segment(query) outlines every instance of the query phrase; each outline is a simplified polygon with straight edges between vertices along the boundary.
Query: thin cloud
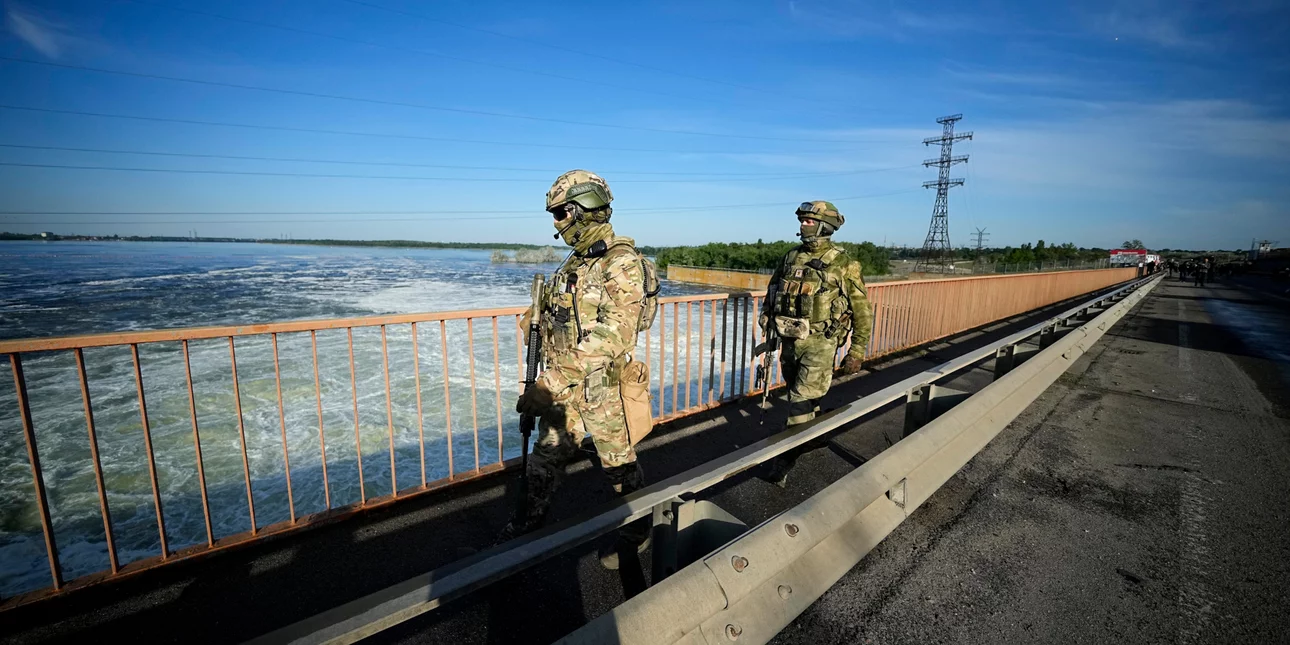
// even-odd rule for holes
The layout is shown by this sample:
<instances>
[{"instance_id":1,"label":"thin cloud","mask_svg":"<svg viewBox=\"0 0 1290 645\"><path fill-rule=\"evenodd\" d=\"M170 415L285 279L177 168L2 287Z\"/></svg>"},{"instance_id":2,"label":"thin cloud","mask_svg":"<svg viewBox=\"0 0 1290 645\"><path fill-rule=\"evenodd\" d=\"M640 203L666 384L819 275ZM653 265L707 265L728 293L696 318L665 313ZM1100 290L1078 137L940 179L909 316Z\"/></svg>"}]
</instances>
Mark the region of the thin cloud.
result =
<instances>
[{"instance_id":1,"label":"thin cloud","mask_svg":"<svg viewBox=\"0 0 1290 645\"><path fill-rule=\"evenodd\" d=\"M1200 51L1212 49L1216 43L1214 33L1204 34L1201 27L1206 21L1202 8L1192 3L1176 0L1137 0L1133 2L1115 0L1099 8L1086 8L1086 18L1094 31L1107 37L1130 42L1138 42L1165 49Z\"/></svg>"},{"instance_id":2,"label":"thin cloud","mask_svg":"<svg viewBox=\"0 0 1290 645\"><path fill-rule=\"evenodd\" d=\"M1081 84L1079 80L1072 77L1057 74L995 70L954 65L946 65L943 69L946 75L964 82L1035 86L1073 86Z\"/></svg>"},{"instance_id":3,"label":"thin cloud","mask_svg":"<svg viewBox=\"0 0 1290 645\"><path fill-rule=\"evenodd\" d=\"M1190 34L1184 26L1181 18L1176 16L1150 15L1132 15L1117 11L1106 15L1102 18L1103 30L1116 38L1135 39L1166 48L1197 49L1207 47L1206 43Z\"/></svg>"},{"instance_id":4,"label":"thin cloud","mask_svg":"<svg viewBox=\"0 0 1290 645\"><path fill-rule=\"evenodd\" d=\"M10 4L6 6L6 25L9 32L45 57L58 60L75 39L65 33L65 29L15 5Z\"/></svg>"},{"instance_id":5,"label":"thin cloud","mask_svg":"<svg viewBox=\"0 0 1290 645\"><path fill-rule=\"evenodd\" d=\"M815 35L820 35L846 38L862 36L880 35L888 31L885 26L886 18L881 10L877 10L864 6L864 3L840 3L830 0L791 0L787 3L788 13L792 20L813 30Z\"/></svg>"}]
</instances>

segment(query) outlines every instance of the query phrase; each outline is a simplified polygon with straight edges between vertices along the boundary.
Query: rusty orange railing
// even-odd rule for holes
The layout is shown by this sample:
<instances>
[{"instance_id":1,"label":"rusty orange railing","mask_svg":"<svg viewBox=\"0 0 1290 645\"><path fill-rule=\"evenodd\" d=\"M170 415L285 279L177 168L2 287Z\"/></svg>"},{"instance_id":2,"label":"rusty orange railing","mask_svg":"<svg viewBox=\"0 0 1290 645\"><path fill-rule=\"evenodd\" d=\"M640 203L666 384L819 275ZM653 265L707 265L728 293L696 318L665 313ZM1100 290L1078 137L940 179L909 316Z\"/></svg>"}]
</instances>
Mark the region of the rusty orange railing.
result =
<instances>
[{"instance_id":1,"label":"rusty orange railing","mask_svg":"<svg viewBox=\"0 0 1290 645\"><path fill-rule=\"evenodd\" d=\"M523 306L497 309L145 331L0 341L0 354L9 361L12 387L0 383L0 436L23 437L25 456L13 444L6 465L30 469L32 496L3 498L0 513L15 520L0 554L28 573L0 582L9 607L56 593L340 517L508 468L518 453L518 416L510 409L523 374L520 322ZM672 420L754 393L753 373L761 332L755 324L764 293L664 297L655 326L641 337L633 357L650 365L656 420ZM868 288L876 319L866 355L880 357L1131 279L1136 269L1096 270L882 283ZM481 433L480 403L491 398L495 428ZM470 397L470 416L453 415L452 398ZM78 543L74 555L59 550L60 539ZM35 577L47 563L47 585ZM514 363L500 348L514 345ZM776 367L772 383L783 383Z\"/></svg>"}]
</instances>

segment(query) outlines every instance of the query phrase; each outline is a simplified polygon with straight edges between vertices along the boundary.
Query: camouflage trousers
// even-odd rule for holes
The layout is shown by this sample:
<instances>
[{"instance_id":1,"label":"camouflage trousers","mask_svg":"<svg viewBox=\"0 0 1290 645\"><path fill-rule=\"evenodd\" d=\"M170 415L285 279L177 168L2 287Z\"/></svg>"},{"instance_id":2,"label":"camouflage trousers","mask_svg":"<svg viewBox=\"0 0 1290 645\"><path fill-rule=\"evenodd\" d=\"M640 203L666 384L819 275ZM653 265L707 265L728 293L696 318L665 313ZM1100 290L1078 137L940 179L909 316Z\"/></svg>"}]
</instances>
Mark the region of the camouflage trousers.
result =
<instances>
[{"instance_id":1,"label":"camouflage trousers","mask_svg":"<svg viewBox=\"0 0 1290 645\"><path fill-rule=\"evenodd\" d=\"M529 459L526 473L528 493L526 517L513 517L510 528L516 535L536 529L544 523L554 495L564 475L567 464L579 454L585 439L590 439L609 483L617 494L622 495L644 488L644 477L628 435L623 405L617 386L601 386L592 390L581 384L574 387L572 398L541 419L538 436Z\"/></svg>"},{"instance_id":2,"label":"camouflage trousers","mask_svg":"<svg viewBox=\"0 0 1290 645\"><path fill-rule=\"evenodd\" d=\"M837 343L818 332L804 339L784 339L780 357L782 372L788 386L789 414L786 425L790 427L811 421L820 412L820 402L831 386ZM806 452L822 447L828 440L824 437L820 437L779 455L772 465L772 470L784 474L791 470L800 456Z\"/></svg>"},{"instance_id":3,"label":"camouflage trousers","mask_svg":"<svg viewBox=\"0 0 1290 645\"><path fill-rule=\"evenodd\" d=\"M803 339L784 339L780 355L781 369L788 387L789 415L786 423L790 426L811 421L819 411L819 402L831 387L837 344L835 340L827 338L820 332Z\"/></svg>"}]
</instances>

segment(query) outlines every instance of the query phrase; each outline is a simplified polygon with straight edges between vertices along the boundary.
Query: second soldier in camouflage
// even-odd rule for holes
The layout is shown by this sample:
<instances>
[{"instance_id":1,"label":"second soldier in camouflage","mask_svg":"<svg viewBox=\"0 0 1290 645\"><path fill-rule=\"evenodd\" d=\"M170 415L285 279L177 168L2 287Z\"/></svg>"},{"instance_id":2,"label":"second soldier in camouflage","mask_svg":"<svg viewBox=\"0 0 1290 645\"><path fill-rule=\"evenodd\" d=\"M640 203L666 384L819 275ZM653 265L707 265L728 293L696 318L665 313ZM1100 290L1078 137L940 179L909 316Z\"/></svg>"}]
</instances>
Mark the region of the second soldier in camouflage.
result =
<instances>
[{"instance_id":1,"label":"second soldier in camouflage","mask_svg":"<svg viewBox=\"0 0 1290 645\"><path fill-rule=\"evenodd\" d=\"M842 372L847 375L860 371L872 329L872 316L860 263L831 241L831 236L846 220L832 203L825 201L803 202L796 211L802 244L785 255L772 276L767 302L760 321L763 327L773 326L781 341L781 369L788 388L789 406L787 424L789 428L811 421L820 410L820 402L831 386L836 352L850 336L850 349L842 364ZM765 478L781 486L785 485L787 475L800 453L800 449L782 455L773 462Z\"/></svg>"}]
</instances>

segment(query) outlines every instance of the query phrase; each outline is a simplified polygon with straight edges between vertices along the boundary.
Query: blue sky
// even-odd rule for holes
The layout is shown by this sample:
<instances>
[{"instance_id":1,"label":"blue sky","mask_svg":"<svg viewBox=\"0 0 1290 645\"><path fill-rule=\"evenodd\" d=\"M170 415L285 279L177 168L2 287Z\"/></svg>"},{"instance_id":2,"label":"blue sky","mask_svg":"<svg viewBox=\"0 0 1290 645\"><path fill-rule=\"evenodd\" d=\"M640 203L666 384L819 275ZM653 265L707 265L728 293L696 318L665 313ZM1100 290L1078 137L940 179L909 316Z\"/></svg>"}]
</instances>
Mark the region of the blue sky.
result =
<instances>
[{"instance_id":1,"label":"blue sky","mask_svg":"<svg viewBox=\"0 0 1290 645\"><path fill-rule=\"evenodd\" d=\"M951 240L966 245L975 227L987 227L993 245L1045 240L1106 247L1136 237L1152 248L1247 248L1253 236L1290 243L1290 11L1284 1L1095 0L1075 3L913 2L846 0L584 3L375 0L289 0L278 2L163 0L5 0L0 67L0 165L0 182L0 230L217 236L539 242L552 239L542 197L556 174L575 166L598 171L615 190L615 228L645 245L789 239L796 230L792 206L806 199L834 199L848 219L838 239L919 246L926 232L935 192L919 187L936 174L918 163L939 153L920 142L941 132L935 117L963 112L959 130L976 134L954 150L972 157L952 174L968 181L950 195Z\"/></svg>"}]
</instances>

